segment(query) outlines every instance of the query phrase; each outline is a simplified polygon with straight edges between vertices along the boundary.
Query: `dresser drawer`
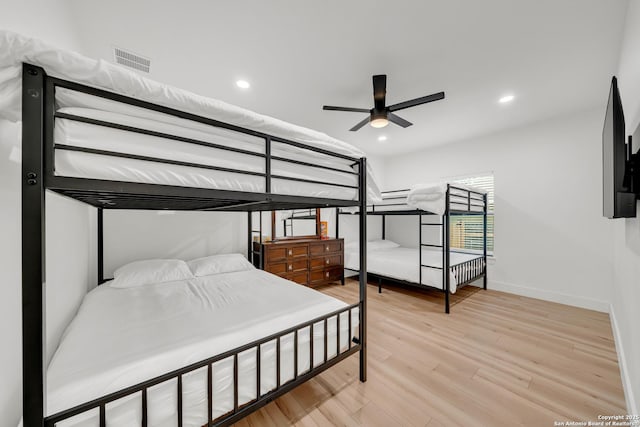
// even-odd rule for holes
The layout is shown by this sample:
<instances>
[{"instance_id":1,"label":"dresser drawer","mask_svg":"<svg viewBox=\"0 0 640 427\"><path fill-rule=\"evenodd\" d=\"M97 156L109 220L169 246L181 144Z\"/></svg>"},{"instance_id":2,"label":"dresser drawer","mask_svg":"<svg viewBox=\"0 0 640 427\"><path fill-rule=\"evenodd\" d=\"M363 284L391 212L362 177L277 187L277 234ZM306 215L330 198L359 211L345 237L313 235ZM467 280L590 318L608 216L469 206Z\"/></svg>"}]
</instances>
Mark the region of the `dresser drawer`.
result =
<instances>
[{"instance_id":1,"label":"dresser drawer","mask_svg":"<svg viewBox=\"0 0 640 427\"><path fill-rule=\"evenodd\" d=\"M309 271L309 280L310 284L314 284L339 280L342 278L343 271L343 267L336 267L332 268L320 270Z\"/></svg>"},{"instance_id":2,"label":"dresser drawer","mask_svg":"<svg viewBox=\"0 0 640 427\"><path fill-rule=\"evenodd\" d=\"M307 271L303 271L303 272L294 273L283 276L285 278L299 284L306 285L307 285L308 281L308 275Z\"/></svg>"},{"instance_id":3,"label":"dresser drawer","mask_svg":"<svg viewBox=\"0 0 640 427\"><path fill-rule=\"evenodd\" d=\"M342 255L326 255L328 256L317 257L311 258L309 262L310 266L310 269L317 269L334 266L342 266L343 264Z\"/></svg>"},{"instance_id":4,"label":"dresser drawer","mask_svg":"<svg viewBox=\"0 0 640 427\"><path fill-rule=\"evenodd\" d=\"M287 247L280 247L268 246L265 251L265 264L269 264L274 261L285 260L287 257Z\"/></svg>"},{"instance_id":5,"label":"dresser drawer","mask_svg":"<svg viewBox=\"0 0 640 427\"><path fill-rule=\"evenodd\" d=\"M284 260L291 258L306 258L308 255L308 245L296 245L294 246L269 246L266 251L265 262L268 264L274 261Z\"/></svg>"},{"instance_id":6,"label":"dresser drawer","mask_svg":"<svg viewBox=\"0 0 640 427\"><path fill-rule=\"evenodd\" d=\"M299 245L297 246L292 246L287 248L287 256L290 257L305 257L305 259L308 255L308 245Z\"/></svg>"},{"instance_id":7,"label":"dresser drawer","mask_svg":"<svg viewBox=\"0 0 640 427\"><path fill-rule=\"evenodd\" d=\"M331 240L333 241L328 241L320 243L314 243L309 245L310 249L310 253L313 257L313 255L320 255L325 253L336 252L342 252L342 240Z\"/></svg>"},{"instance_id":8,"label":"dresser drawer","mask_svg":"<svg viewBox=\"0 0 640 427\"><path fill-rule=\"evenodd\" d=\"M302 271L306 272L308 268L308 262L306 258L302 259L297 259L293 258L293 259L277 262L271 263L265 266L265 271L280 275L282 274L293 273Z\"/></svg>"}]
</instances>

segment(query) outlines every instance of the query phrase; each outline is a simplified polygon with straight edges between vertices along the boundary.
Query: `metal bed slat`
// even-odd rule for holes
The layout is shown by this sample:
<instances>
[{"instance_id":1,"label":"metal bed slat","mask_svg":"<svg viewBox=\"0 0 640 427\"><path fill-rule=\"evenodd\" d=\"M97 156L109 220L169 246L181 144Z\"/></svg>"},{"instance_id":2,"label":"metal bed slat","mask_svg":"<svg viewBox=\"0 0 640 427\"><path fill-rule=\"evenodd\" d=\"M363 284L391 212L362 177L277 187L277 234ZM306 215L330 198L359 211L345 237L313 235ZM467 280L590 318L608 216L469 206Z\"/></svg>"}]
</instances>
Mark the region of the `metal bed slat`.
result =
<instances>
[{"instance_id":1,"label":"metal bed slat","mask_svg":"<svg viewBox=\"0 0 640 427\"><path fill-rule=\"evenodd\" d=\"M133 154L116 152L107 150L98 149L65 145L61 144L55 144L53 148L60 150L80 152L105 156L131 159L136 160L180 166L210 170L254 176L267 177L267 174L262 172L248 171L237 169L187 162Z\"/></svg>"},{"instance_id":2,"label":"metal bed slat","mask_svg":"<svg viewBox=\"0 0 640 427\"><path fill-rule=\"evenodd\" d=\"M324 320L323 333L324 331L324 362L326 362L328 358L327 356L328 354L328 320L326 317Z\"/></svg>"},{"instance_id":3,"label":"metal bed slat","mask_svg":"<svg viewBox=\"0 0 640 427\"><path fill-rule=\"evenodd\" d=\"M352 338L351 340L352 328L352 321L351 316L352 318L352 313L350 309L348 312L348 334L347 338L348 344L348 350L352 349L351 348Z\"/></svg>"},{"instance_id":4,"label":"metal bed slat","mask_svg":"<svg viewBox=\"0 0 640 427\"><path fill-rule=\"evenodd\" d=\"M325 169L335 171L341 173L354 175L358 175L358 173L354 171L348 171L340 169L322 165L315 164L303 161L284 158L285 157L275 156L271 155L271 160L281 161L305 166Z\"/></svg>"},{"instance_id":5,"label":"metal bed slat","mask_svg":"<svg viewBox=\"0 0 640 427\"><path fill-rule=\"evenodd\" d=\"M80 122L97 126L110 128L123 131L161 138L165 139L169 139L189 144L204 146L210 148L239 153L251 156L265 158L266 154L256 151L246 150L230 146L226 146L205 141L179 136L126 125L99 120L71 114L57 112L55 115L56 118L70 120Z\"/></svg>"},{"instance_id":6,"label":"metal bed slat","mask_svg":"<svg viewBox=\"0 0 640 427\"><path fill-rule=\"evenodd\" d=\"M340 331L341 333L340 326L340 318L341 314L338 314L337 317L336 321L337 325L336 344L336 355L339 355L340 353Z\"/></svg>"},{"instance_id":7,"label":"metal bed slat","mask_svg":"<svg viewBox=\"0 0 640 427\"><path fill-rule=\"evenodd\" d=\"M310 370L312 370L314 366L314 326L313 322L310 326Z\"/></svg>"},{"instance_id":8,"label":"metal bed slat","mask_svg":"<svg viewBox=\"0 0 640 427\"><path fill-rule=\"evenodd\" d=\"M261 345L257 345L256 348L256 400L259 400L261 395Z\"/></svg>"},{"instance_id":9,"label":"metal bed slat","mask_svg":"<svg viewBox=\"0 0 640 427\"><path fill-rule=\"evenodd\" d=\"M357 164L360 159L350 156L339 153L336 153L316 147L309 146L304 144L293 141L287 140L277 137L271 137L273 141L284 144L296 147L301 149L314 151L321 154L324 154L331 157L336 157L355 162Z\"/></svg>"},{"instance_id":10,"label":"metal bed slat","mask_svg":"<svg viewBox=\"0 0 640 427\"><path fill-rule=\"evenodd\" d=\"M271 193L272 176L271 163L271 138L267 137L265 141L265 153L266 151L265 168L266 177L265 184L265 193Z\"/></svg>"},{"instance_id":11,"label":"metal bed slat","mask_svg":"<svg viewBox=\"0 0 640 427\"><path fill-rule=\"evenodd\" d=\"M147 409L148 411L147 396L147 388L144 388L142 391L142 427L147 427L148 421L148 416Z\"/></svg>"},{"instance_id":12,"label":"metal bed slat","mask_svg":"<svg viewBox=\"0 0 640 427\"><path fill-rule=\"evenodd\" d=\"M182 375L178 375L177 380L177 421L178 427L182 427L183 425L183 407L182 384Z\"/></svg>"},{"instance_id":13,"label":"metal bed slat","mask_svg":"<svg viewBox=\"0 0 640 427\"><path fill-rule=\"evenodd\" d=\"M281 367L281 358L280 337L276 338L276 388L279 388L281 384L281 377L280 373Z\"/></svg>"},{"instance_id":14,"label":"metal bed slat","mask_svg":"<svg viewBox=\"0 0 640 427\"><path fill-rule=\"evenodd\" d=\"M294 334L294 379L297 379L298 375L298 330L296 330Z\"/></svg>"},{"instance_id":15,"label":"metal bed slat","mask_svg":"<svg viewBox=\"0 0 640 427\"><path fill-rule=\"evenodd\" d=\"M213 380L212 365L211 363L207 365L207 401L208 407L207 405L208 410L207 415L208 413L207 420L207 427L211 427L213 419Z\"/></svg>"},{"instance_id":16,"label":"metal bed slat","mask_svg":"<svg viewBox=\"0 0 640 427\"><path fill-rule=\"evenodd\" d=\"M101 404L99 407L99 426L102 427L106 427L106 413L105 404Z\"/></svg>"},{"instance_id":17,"label":"metal bed slat","mask_svg":"<svg viewBox=\"0 0 640 427\"><path fill-rule=\"evenodd\" d=\"M238 378L238 372L239 368L238 363L238 353L235 353L233 359L234 368L233 372L234 394L233 400L234 406L234 412L237 412L238 408L239 383Z\"/></svg>"},{"instance_id":18,"label":"metal bed slat","mask_svg":"<svg viewBox=\"0 0 640 427\"><path fill-rule=\"evenodd\" d=\"M293 181L324 185L336 186L346 188L357 189L358 187L353 185L341 184L321 181L303 178L298 178L281 175L275 175L271 174L271 179L280 179Z\"/></svg>"}]
</instances>

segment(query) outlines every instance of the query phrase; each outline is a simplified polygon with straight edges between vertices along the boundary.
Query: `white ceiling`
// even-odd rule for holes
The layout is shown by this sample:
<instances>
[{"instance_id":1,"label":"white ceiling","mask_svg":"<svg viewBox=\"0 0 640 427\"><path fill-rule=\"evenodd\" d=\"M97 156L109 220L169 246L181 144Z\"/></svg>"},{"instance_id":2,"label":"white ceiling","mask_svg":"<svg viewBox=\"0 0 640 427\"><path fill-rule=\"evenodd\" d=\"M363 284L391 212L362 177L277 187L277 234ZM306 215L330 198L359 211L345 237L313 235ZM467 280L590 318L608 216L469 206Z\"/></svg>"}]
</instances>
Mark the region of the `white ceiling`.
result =
<instances>
[{"instance_id":1,"label":"white ceiling","mask_svg":"<svg viewBox=\"0 0 640 427\"><path fill-rule=\"evenodd\" d=\"M360 147L370 155L392 155L468 138L576 111L600 106L604 108L610 78L617 66L627 0L424 0L402 1L340 0L235 0L231 1L69 0L84 55L112 60L112 46L129 49L152 59L151 78L330 134ZM347 131L365 115L321 110L323 104L369 108L373 104L371 75L388 74L387 105L444 90L445 100L398 112L415 125L404 130L392 124L382 130L365 127L356 133ZM496 99L511 92L517 98L509 105L498 104ZM251 90L243 91L233 83L241 77L251 82ZM379 134L389 137L385 143L377 141Z\"/></svg>"}]
</instances>

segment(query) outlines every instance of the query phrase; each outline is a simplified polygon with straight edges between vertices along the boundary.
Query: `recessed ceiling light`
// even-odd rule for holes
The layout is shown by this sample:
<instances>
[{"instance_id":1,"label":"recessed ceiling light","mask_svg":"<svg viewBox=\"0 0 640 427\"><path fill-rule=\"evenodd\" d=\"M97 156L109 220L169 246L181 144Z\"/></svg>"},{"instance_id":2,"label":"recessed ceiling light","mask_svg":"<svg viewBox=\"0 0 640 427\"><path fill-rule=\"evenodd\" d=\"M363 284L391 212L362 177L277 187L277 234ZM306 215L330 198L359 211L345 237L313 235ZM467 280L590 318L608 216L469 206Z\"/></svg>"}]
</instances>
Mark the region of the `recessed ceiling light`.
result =
<instances>
[{"instance_id":1,"label":"recessed ceiling light","mask_svg":"<svg viewBox=\"0 0 640 427\"><path fill-rule=\"evenodd\" d=\"M250 88L250 84L248 81L244 80L237 80L236 82L236 86L240 87L238 88L246 89Z\"/></svg>"},{"instance_id":2,"label":"recessed ceiling light","mask_svg":"<svg viewBox=\"0 0 640 427\"><path fill-rule=\"evenodd\" d=\"M514 100L515 96L513 95L505 95L499 99L499 103L508 103Z\"/></svg>"},{"instance_id":3,"label":"recessed ceiling light","mask_svg":"<svg viewBox=\"0 0 640 427\"><path fill-rule=\"evenodd\" d=\"M378 141L381 141L382 142L387 140L387 136L382 135L378 137Z\"/></svg>"}]
</instances>

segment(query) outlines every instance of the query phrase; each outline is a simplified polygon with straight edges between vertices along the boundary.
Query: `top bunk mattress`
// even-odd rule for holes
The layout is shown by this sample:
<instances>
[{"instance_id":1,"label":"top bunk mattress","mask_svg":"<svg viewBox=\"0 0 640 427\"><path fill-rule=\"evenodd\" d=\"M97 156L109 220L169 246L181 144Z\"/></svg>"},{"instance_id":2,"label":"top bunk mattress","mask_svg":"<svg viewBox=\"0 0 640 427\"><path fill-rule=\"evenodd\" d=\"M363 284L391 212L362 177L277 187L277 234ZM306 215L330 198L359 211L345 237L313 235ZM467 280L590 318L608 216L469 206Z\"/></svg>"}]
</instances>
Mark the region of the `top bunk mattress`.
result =
<instances>
[{"instance_id":1,"label":"top bunk mattress","mask_svg":"<svg viewBox=\"0 0 640 427\"><path fill-rule=\"evenodd\" d=\"M44 68L48 75L115 93L275 137L357 159L364 157L364 153L353 146L322 133L291 124L213 99L153 81L123 67L52 47L41 41L6 31L0 31L0 110L0 118L21 121L22 63L28 63ZM230 162L245 165L243 169L254 174L228 174L224 171L160 164L116 157L99 156L85 152L56 150L56 173L63 176L162 184L243 191L265 192L264 178L254 175L265 171L265 165L258 165L246 156L240 160L238 153L218 151L205 157L210 166L223 167ZM264 139L128 105L58 88L56 92L56 107L59 113L104 119L150 130L166 130L166 126L179 128L177 135L198 133L200 139L222 145L260 151L259 145L264 147ZM272 173L338 185L319 184L273 179L271 191L279 194L302 195L351 200L357 199L357 190L349 187L357 185L357 176L315 167L274 162ZM122 141L124 131L71 120L56 119L55 139L58 144L73 145L111 151ZM203 157L202 148L146 135L137 135L127 132L130 150L137 154L150 146L156 146L172 159L176 153L180 161L184 158ZM274 144L272 154L308 163L331 167L343 171L354 172L352 162L284 144ZM367 174L368 200L379 200L379 190L369 164ZM180 151L173 147L168 142L180 145Z\"/></svg>"},{"instance_id":2,"label":"top bunk mattress","mask_svg":"<svg viewBox=\"0 0 640 427\"><path fill-rule=\"evenodd\" d=\"M446 197L448 185L451 185L449 205L450 210L482 213L484 209L483 195L487 194L486 190L471 186L456 183L436 182L434 183L417 184L408 189L385 191L381 192L381 198L373 204L367 204L367 213L386 212L395 212L422 210L426 214L444 215L446 209ZM341 212L358 213L358 207L341 208Z\"/></svg>"}]
</instances>

